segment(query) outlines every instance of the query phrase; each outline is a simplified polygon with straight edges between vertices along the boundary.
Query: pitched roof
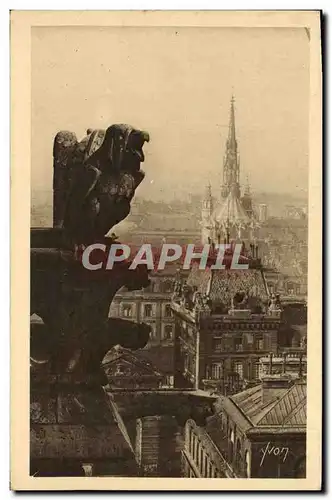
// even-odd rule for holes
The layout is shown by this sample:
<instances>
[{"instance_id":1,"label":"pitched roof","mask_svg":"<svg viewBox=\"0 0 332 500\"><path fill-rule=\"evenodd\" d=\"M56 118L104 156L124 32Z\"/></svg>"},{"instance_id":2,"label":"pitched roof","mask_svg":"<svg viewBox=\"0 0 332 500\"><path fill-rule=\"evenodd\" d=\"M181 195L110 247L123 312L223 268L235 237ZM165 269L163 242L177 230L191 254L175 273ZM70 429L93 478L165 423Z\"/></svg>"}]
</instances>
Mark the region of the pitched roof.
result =
<instances>
[{"instance_id":1,"label":"pitched roof","mask_svg":"<svg viewBox=\"0 0 332 500\"><path fill-rule=\"evenodd\" d=\"M262 389L261 385L256 386L235 395L230 398L247 418L256 426L277 426L281 427L296 426L306 426L306 384L298 382L293 385L289 388L281 388L275 393L274 397L265 403L262 398Z\"/></svg>"},{"instance_id":2,"label":"pitched roof","mask_svg":"<svg viewBox=\"0 0 332 500\"><path fill-rule=\"evenodd\" d=\"M174 346L153 346L148 349L144 349L137 352L141 359L142 358L150 362L163 374L174 374Z\"/></svg>"},{"instance_id":3,"label":"pitched roof","mask_svg":"<svg viewBox=\"0 0 332 500\"><path fill-rule=\"evenodd\" d=\"M201 270L195 264L191 270L187 283L190 286L196 286L199 292L208 294L213 303L217 303L230 304L232 297L238 292L245 292L249 297L267 298L267 292L263 272L259 269L236 270L232 269L216 270L212 270L208 268Z\"/></svg>"},{"instance_id":4,"label":"pitched roof","mask_svg":"<svg viewBox=\"0 0 332 500\"><path fill-rule=\"evenodd\" d=\"M251 221L241 204L240 200L235 194L233 190L231 189L227 197L222 204L217 207L213 215L213 219L221 225L225 225L229 222L230 225L237 225L241 227L248 225L252 222Z\"/></svg>"},{"instance_id":5,"label":"pitched roof","mask_svg":"<svg viewBox=\"0 0 332 500\"><path fill-rule=\"evenodd\" d=\"M299 426L306 425L306 384L295 384L282 396L264 416L259 422L259 425L273 425L284 426L295 425Z\"/></svg>"},{"instance_id":6,"label":"pitched roof","mask_svg":"<svg viewBox=\"0 0 332 500\"><path fill-rule=\"evenodd\" d=\"M132 351L121 346L115 346L107 353L102 362L103 366L105 367L121 359L130 364L134 365L144 372L152 373L157 376L161 376L160 371L147 359L138 355Z\"/></svg>"}]
</instances>

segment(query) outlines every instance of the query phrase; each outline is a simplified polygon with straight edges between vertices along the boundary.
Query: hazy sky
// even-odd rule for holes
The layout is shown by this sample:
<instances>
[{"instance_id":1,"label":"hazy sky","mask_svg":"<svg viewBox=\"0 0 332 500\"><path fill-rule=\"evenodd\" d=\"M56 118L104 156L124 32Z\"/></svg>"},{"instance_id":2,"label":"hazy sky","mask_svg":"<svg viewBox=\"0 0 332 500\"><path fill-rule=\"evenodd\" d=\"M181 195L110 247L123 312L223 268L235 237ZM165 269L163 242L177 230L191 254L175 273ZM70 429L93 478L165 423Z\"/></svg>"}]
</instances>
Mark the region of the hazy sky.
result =
<instances>
[{"instance_id":1,"label":"hazy sky","mask_svg":"<svg viewBox=\"0 0 332 500\"><path fill-rule=\"evenodd\" d=\"M114 123L129 123L150 133L151 142L145 145L146 160L143 166L147 176L136 193L152 199L186 196L188 192L201 193L206 183L210 180L216 195L220 184L228 127L230 100L233 91L236 99L236 125L241 161L241 176L244 184L248 174L253 191L293 192L297 195L307 188L308 164L309 74L309 42L305 29L273 28L126 28L46 27L32 30L32 188L34 192L52 190L52 151L54 135L60 130L71 130L82 138L87 128L104 128Z\"/></svg>"}]
</instances>

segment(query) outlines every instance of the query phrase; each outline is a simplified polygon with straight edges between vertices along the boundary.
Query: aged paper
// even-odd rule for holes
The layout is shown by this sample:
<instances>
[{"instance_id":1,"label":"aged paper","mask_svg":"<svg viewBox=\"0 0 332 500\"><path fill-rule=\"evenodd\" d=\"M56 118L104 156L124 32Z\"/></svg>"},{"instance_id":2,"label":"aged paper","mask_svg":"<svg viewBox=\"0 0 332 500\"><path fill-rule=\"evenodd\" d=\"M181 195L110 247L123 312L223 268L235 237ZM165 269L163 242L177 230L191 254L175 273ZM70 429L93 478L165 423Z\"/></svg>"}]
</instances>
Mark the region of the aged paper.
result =
<instances>
[{"instance_id":1,"label":"aged paper","mask_svg":"<svg viewBox=\"0 0 332 500\"><path fill-rule=\"evenodd\" d=\"M321 489L322 403L322 283L321 268L322 248L322 83L320 13L316 11L75 12L13 11L11 17L12 162L11 409L11 489L18 490L315 490Z\"/></svg>"}]
</instances>

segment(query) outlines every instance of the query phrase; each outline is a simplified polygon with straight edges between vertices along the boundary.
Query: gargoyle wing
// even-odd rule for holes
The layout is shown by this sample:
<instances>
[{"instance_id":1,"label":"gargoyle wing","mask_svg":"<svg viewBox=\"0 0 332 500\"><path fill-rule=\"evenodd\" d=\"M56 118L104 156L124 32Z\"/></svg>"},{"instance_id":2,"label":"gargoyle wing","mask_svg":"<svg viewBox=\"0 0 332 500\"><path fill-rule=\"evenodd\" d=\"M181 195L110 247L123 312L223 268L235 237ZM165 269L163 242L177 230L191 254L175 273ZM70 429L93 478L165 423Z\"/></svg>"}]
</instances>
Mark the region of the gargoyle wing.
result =
<instances>
[{"instance_id":1,"label":"gargoyle wing","mask_svg":"<svg viewBox=\"0 0 332 500\"><path fill-rule=\"evenodd\" d=\"M56 134L53 145L53 188L54 198L53 202L54 208L54 219L53 221L54 227L62 227L63 225L64 216L68 193L72 175L72 158L78 143L76 135L74 133L67 131L61 131Z\"/></svg>"},{"instance_id":2,"label":"gargoyle wing","mask_svg":"<svg viewBox=\"0 0 332 500\"><path fill-rule=\"evenodd\" d=\"M53 156L55 161L63 165L67 165L73 152L78 145L78 141L75 133L67 131L61 131L56 134L54 141L53 148Z\"/></svg>"},{"instance_id":3,"label":"gargoyle wing","mask_svg":"<svg viewBox=\"0 0 332 500\"><path fill-rule=\"evenodd\" d=\"M87 203L89 196L95 187L101 174L100 170L94 166L87 164L83 164L81 168L77 169L74 176L68 198L65 215L64 224L65 229L69 232L72 237L79 237L88 232L92 228L94 217L98 211L98 207L96 207Z\"/></svg>"}]
</instances>

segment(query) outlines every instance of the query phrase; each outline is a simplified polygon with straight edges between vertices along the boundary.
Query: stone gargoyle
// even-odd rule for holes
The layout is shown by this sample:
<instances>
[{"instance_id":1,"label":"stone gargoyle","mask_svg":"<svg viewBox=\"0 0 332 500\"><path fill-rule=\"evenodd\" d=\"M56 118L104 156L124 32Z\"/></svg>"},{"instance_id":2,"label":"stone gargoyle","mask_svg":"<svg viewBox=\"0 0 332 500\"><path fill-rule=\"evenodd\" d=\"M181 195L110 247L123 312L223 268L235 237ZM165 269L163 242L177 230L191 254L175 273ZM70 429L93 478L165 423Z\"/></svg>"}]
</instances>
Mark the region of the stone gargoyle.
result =
<instances>
[{"instance_id":1,"label":"stone gargoyle","mask_svg":"<svg viewBox=\"0 0 332 500\"><path fill-rule=\"evenodd\" d=\"M83 267L77 249L102 240L109 247L115 239L107 236L113 226L127 217L130 211L130 203L138 186L145 176L139 165L144 161L143 144L149 141L149 135L128 125L112 125L106 130L89 130L86 138L79 143L74 133L62 131L57 134L54 141L53 229L31 229L31 315L35 313L42 319L42 323L33 324L31 330L31 357L32 373L36 374L46 372L69 377L73 380L85 382L90 379L99 383L104 380L100 367L103 357L112 346L119 343L127 347L140 348L147 343L149 336L149 326L109 317L109 308L115 294L123 285L133 290L148 286L149 282L147 268L138 267L134 270L129 270L130 261L110 270L90 271Z\"/></svg>"}]
</instances>

